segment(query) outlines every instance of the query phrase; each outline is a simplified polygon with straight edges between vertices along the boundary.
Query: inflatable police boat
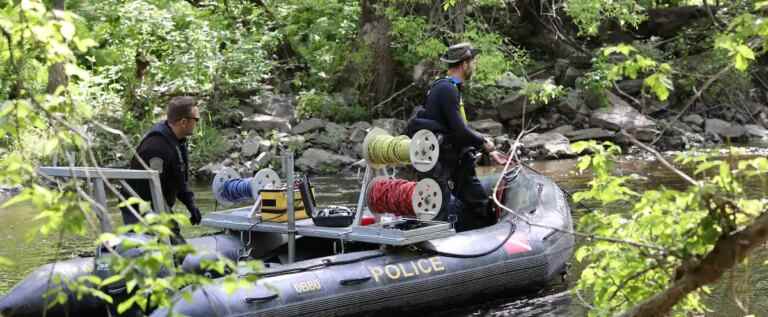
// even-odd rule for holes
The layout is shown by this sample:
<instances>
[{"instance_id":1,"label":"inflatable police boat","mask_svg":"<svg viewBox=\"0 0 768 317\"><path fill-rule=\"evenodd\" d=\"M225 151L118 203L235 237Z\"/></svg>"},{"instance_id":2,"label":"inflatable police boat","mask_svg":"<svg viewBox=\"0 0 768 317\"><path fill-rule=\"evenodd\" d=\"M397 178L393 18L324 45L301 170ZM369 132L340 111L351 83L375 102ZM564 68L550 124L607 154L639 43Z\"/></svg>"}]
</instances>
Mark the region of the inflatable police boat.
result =
<instances>
[{"instance_id":1,"label":"inflatable police boat","mask_svg":"<svg viewBox=\"0 0 768 317\"><path fill-rule=\"evenodd\" d=\"M264 262L268 266L264 271L240 274L257 274L260 278L250 286L228 293L220 282L190 290L192 298L178 295L171 312L189 316L292 316L356 314L379 310L430 306L503 290L535 290L563 274L574 247L574 237L564 232L572 231L571 212L563 192L553 181L524 167L517 167L503 176L500 200L506 208L502 212L497 224L484 228L463 232L402 247L392 246L387 247L361 242L354 246L358 251L312 258L311 254L320 254L330 246L322 244L323 238L304 236L297 240L297 262L286 264ZM152 316L167 316L171 311L164 309L153 312ZM229 225L236 227L235 221L230 220ZM354 233L348 232L346 237L352 237ZM302 225L297 225L300 235Z\"/></svg>"},{"instance_id":2,"label":"inflatable police boat","mask_svg":"<svg viewBox=\"0 0 768 317\"><path fill-rule=\"evenodd\" d=\"M255 259L264 261L265 269L259 272L239 271L240 275L257 274L259 280L228 295L220 281L200 288L186 290L193 294L188 302L180 294L173 304L173 312L189 316L237 316L264 315L287 316L352 314L394 308L428 306L508 289L534 290L562 274L573 251L574 238L565 232L572 230L571 213L562 190L551 180L520 165L502 176L500 191L495 194L504 206L495 225L464 232L456 233L447 222L404 219L388 222L381 220L365 227L360 218L331 215L323 221L319 217L300 219L292 225L254 218L254 207L206 214L201 224L226 230L222 233L187 240L197 252L178 262L185 271L206 274L200 268L201 259L224 257L234 260ZM116 307L94 297L77 295L65 282L92 274L105 278L111 274L105 257L98 252L95 257L78 258L42 266L31 273L0 300L0 316L114 316ZM414 198L414 204L424 205L426 210L440 209L429 201L433 198L430 186L417 188L421 199ZM118 303L128 296L124 285L117 283L103 289ZM57 291L62 291L69 298L64 305L50 305ZM279 202L262 202L261 218L269 214L267 205L275 207ZM499 175L485 181L489 196ZM269 175L255 179L268 184L274 178ZM170 312L165 309L154 312L151 316L165 316ZM300 198L306 202L309 195L306 185ZM129 249L121 252L124 257L141 250ZM126 235L123 239L146 239L137 235ZM335 219L357 219L357 225ZM65 283L53 283L54 275Z\"/></svg>"}]
</instances>

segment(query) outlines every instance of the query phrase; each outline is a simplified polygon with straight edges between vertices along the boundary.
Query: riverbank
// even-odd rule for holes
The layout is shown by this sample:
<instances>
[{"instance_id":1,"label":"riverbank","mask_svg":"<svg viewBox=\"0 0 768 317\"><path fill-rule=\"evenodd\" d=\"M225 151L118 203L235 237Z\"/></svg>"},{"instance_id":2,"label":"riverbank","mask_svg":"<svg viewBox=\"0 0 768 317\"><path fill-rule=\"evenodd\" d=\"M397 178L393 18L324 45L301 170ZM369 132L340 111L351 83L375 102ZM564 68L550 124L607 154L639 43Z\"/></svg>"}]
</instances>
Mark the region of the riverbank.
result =
<instances>
[{"instance_id":1,"label":"riverbank","mask_svg":"<svg viewBox=\"0 0 768 317\"><path fill-rule=\"evenodd\" d=\"M379 127L394 135L402 134L406 124L405 120L393 118L377 119L370 122L362 121L349 124L340 124L317 118L298 121L264 114L256 114L242 120L242 125L222 130L225 150L215 160L193 168L195 177L205 181L223 167L232 167L243 175L250 175L261 168L279 166L278 153L286 149L294 150L297 170L314 175L330 175L340 173L354 173L362 166L363 140L368 130L373 127ZM715 118L706 119L694 114L685 117L683 121L672 123L671 119L654 120L627 109L628 105L620 104L592 116L599 119L587 121L557 122L556 127L546 129L536 126L519 139L518 154L523 160L541 160L571 158L578 156L571 149L570 144L580 141L592 140L613 142L623 146L628 154L648 155L630 148L631 143L619 133L619 128L629 128L637 138L662 150L671 152L701 149L727 145L748 146L751 153L768 153L768 131L761 125L751 124L743 125ZM508 151L517 139L519 130L492 119L487 118L468 122L474 129L494 139L499 150ZM546 112L532 114L533 118L550 115ZM639 127L636 122L646 122L647 126Z\"/></svg>"}]
</instances>

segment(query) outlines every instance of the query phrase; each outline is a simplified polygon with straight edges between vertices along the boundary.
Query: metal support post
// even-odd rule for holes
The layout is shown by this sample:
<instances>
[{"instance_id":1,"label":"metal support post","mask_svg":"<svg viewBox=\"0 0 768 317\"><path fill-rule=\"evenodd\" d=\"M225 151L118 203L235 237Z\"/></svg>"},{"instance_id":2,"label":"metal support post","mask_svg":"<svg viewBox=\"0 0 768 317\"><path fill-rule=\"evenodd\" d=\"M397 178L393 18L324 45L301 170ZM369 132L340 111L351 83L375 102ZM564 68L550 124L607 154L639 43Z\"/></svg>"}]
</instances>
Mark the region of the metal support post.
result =
<instances>
[{"instance_id":1,"label":"metal support post","mask_svg":"<svg viewBox=\"0 0 768 317\"><path fill-rule=\"evenodd\" d=\"M112 232L113 230L110 218L106 208L107 202L104 180L100 178L96 178L92 180L94 192L94 196L96 203L93 207L94 212L99 220L102 233L108 232Z\"/></svg>"},{"instance_id":2,"label":"metal support post","mask_svg":"<svg viewBox=\"0 0 768 317\"><path fill-rule=\"evenodd\" d=\"M295 244L296 228L295 223L294 200L294 167L293 152L289 151L284 154L284 163L283 165L286 176L287 215L288 221L288 260L289 264L293 263L295 258Z\"/></svg>"},{"instance_id":3,"label":"metal support post","mask_svg":"<svg viewBox=\"0 0 768 317\"><path fill-rule=\"evenodd\" d=\"M370 165L366 163L366 167L364 175L361 184L361 188L358 200L357 206L357 210L355 215L355 219L352 224L352 227L359 226L362 220L366 198L367 192L366 192L368 184L372 175L372 171Z\"/></svg>"}]
</instances>

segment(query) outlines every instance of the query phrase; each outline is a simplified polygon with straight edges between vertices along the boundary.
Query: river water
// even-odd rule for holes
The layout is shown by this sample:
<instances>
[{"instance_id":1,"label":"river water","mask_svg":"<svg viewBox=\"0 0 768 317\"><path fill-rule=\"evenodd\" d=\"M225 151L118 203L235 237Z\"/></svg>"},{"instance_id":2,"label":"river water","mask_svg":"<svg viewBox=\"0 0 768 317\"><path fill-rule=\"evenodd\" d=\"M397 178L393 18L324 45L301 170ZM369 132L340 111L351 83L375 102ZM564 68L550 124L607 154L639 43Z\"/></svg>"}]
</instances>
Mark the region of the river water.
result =
<instances>
[{"instance_id":1,"label":"river water","mask_svg":"<svg viewBox=\"0 0 768 317\"><path fill-rule=\"evenodd\" d=\"M34 219L37 214L31 206L20 205L7 208L0 208L0 255L15 261L11 268L0 268L0 295L5 293L29 272L38 266L55 260L73 257L79 254L92 254L94 237L79 237L37 236L33 234L42 221ZM544 289L529 294L499 294L474 300L461 306L449 307L427 314L437 316L586 316L588 309L568 291L575 283L581 267L573 264L565 281L554 281ZM768 265L763 264L768 258L767 248L760 248L748 265L742 265L727 279L716 286L714 291L706 299L712 310L705 316L741 316L746 315L733 298L733 293L754 316L768 316ZM648 189L663 186L675 188L684 185L679 179L656 162L639 159L629 159L618 161L616 172L624 174L637 174L642 181L633 184L640 189ZM354 206L359 188L359 180L354 176L313 177L318 205L336 204ZM576 175L575 160L555 160L528 163L531 167L552 178L565 190L572 193L586 188L590 175ZM212 210L216 208L208 185L200 184L195 186L198 204L202 210ZM187 237L203 234L210 230L200 227L185 227L181 229ZM573 205L574 222L587 211ZM497 172L497 168L480 168L479 175ZM119 224L119 216L116 212L111 215ZM577 239L578 244L586 243Z\"/></svg>"}]
</instances>

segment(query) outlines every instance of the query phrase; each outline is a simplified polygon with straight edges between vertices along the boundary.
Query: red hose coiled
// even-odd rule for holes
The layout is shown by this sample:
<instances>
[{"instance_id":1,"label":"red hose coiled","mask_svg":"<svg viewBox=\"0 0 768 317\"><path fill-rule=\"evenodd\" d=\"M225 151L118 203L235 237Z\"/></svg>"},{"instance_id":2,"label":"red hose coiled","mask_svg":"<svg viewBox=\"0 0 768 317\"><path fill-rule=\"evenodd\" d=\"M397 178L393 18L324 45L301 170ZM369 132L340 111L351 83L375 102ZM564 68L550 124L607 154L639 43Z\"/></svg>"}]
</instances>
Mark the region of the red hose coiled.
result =
<instances>
[{"instance_id":1,"label":"red hose coiled","mask_svg":"<svg viewBox=\"0 0 768 317\"><path fill-rule=\"evenodd\" d=\"M396 179L379 179L372 182L370 191L368 197L368 205L371 211L375 213L391 213L400 216L414 217L415 215L412 204L412 199L416 184L416 182L411 182L406 180Z\"/></svg>"}]
</instances>

